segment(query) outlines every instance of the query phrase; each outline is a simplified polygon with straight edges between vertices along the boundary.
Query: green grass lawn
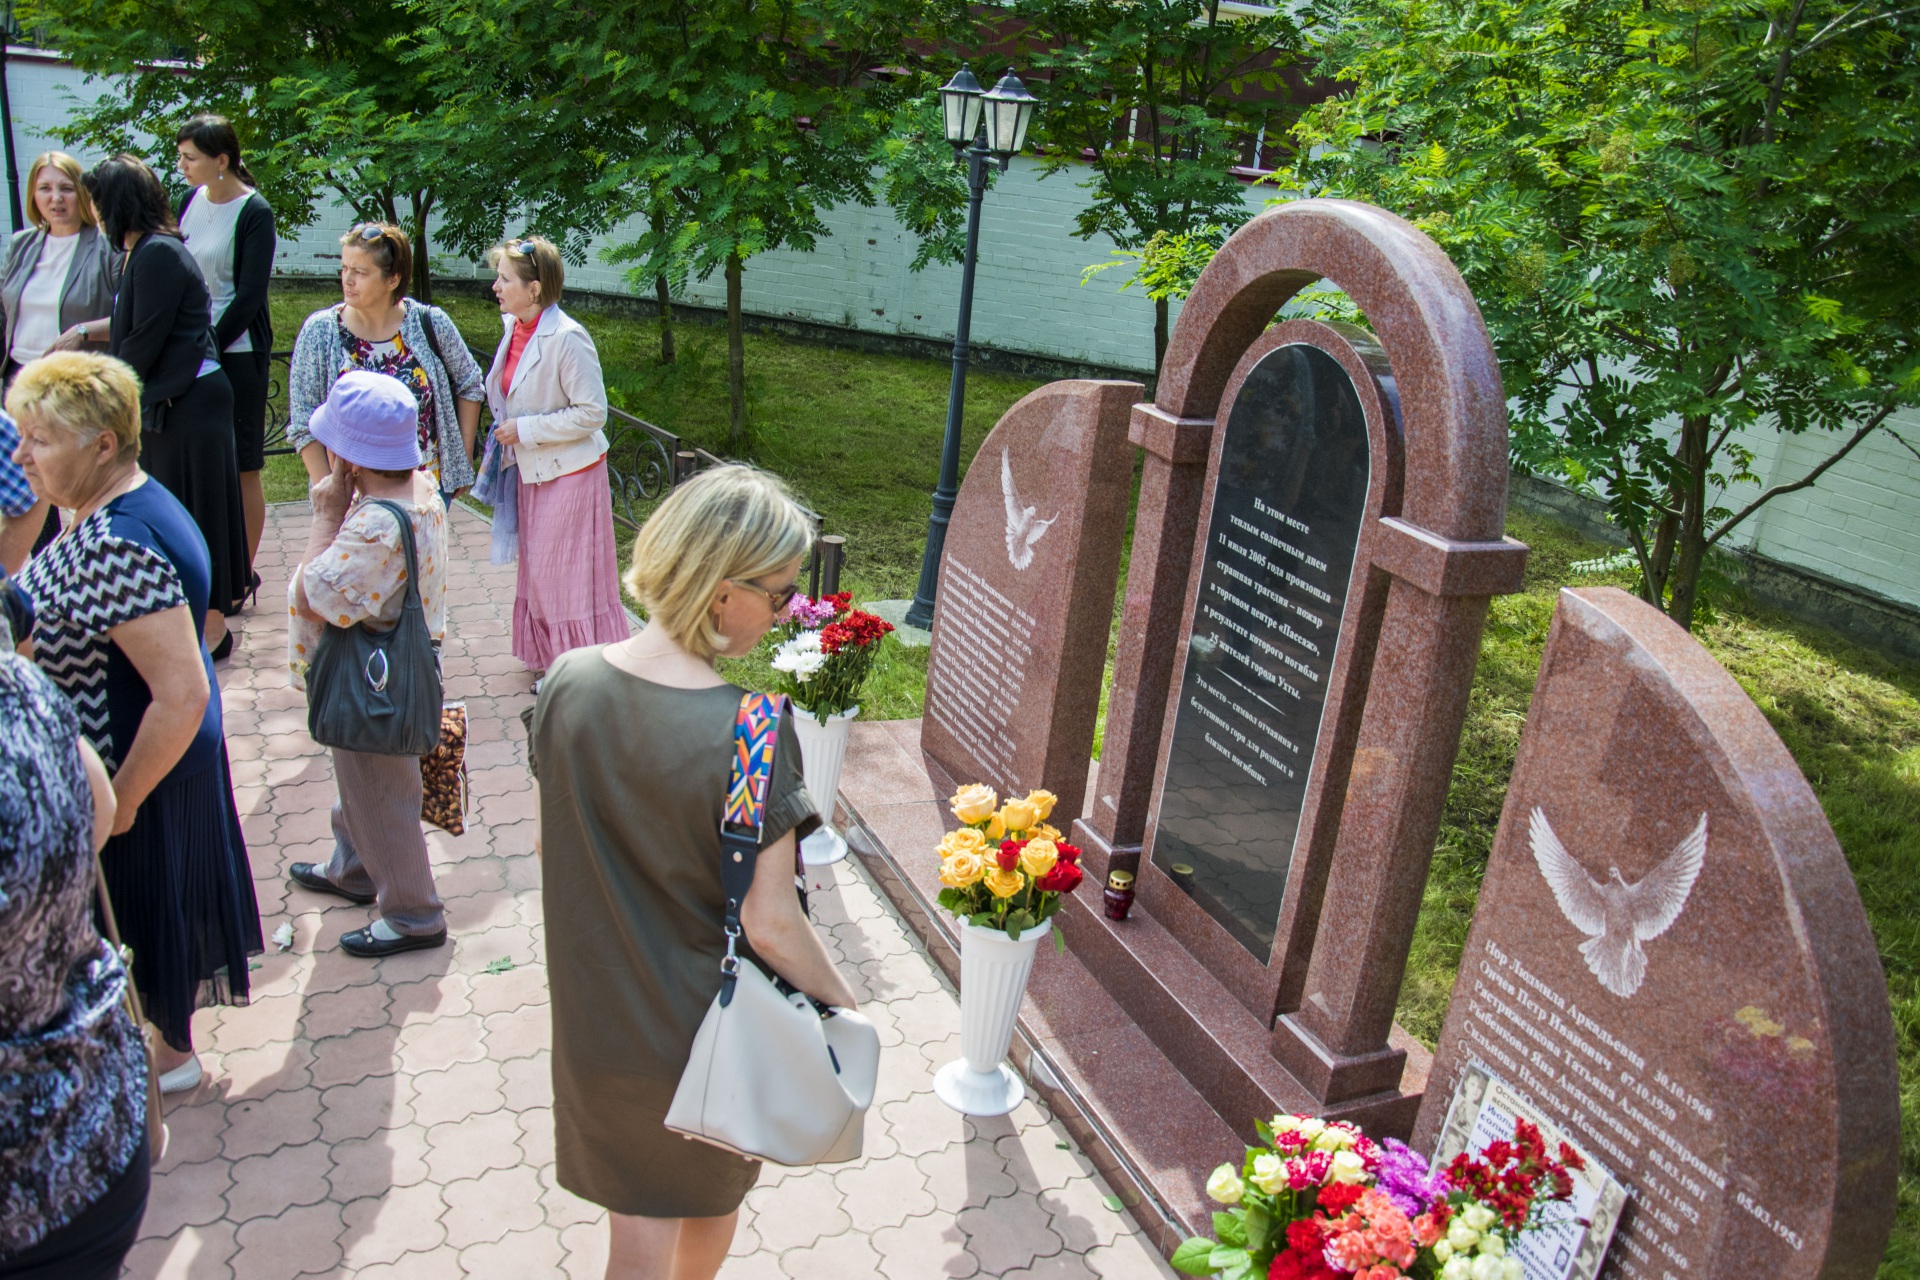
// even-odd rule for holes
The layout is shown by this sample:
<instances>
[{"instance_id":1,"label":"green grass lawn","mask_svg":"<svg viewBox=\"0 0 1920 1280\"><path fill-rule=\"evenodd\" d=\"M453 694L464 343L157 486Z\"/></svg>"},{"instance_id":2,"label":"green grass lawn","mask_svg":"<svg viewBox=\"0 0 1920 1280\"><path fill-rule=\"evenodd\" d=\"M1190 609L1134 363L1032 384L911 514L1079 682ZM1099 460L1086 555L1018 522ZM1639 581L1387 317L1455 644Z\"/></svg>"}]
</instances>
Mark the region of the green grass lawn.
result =
<instances>
[{"instance_id":1,"label":"green grass lawn","mask_svg":"<svg viewBox=\"0 0 1920 1280\"><path fill-rule=\"evenodd\" d=\"M1920 671L1876 656L1820 630L1729 597L1696 635L1760 706L1804 771L1827 813L1857 879L1887 972L1899 1040L1903 1131L1899 1216L1881 1280L1920 1276ZM830 531L848 537L846 584L862 600L910 596L915 585L944 417L949 373L945 363L864 354L749 335L748 354L754 461L784 476ZM1563 585L1629 584L1625 576L1572 578L1568 564L1608 551L1557 524L1514 511L1508 531L1532 548L1524 591L1494 602L1399 1009L1400 1022L1430 1045L1438 1034L1494 835L1558 590ZM722 453L727 417L723 335L713 328L682 326L678 366L655 367L656 330L648 323L584 315L603 356L611 395L622 408ZM871 719L919 715L927 655L888 643L862 705ZM974 371L970 376L963 457L969 457L996 419L1036 382ZM457 300L448 307L474 344L488 351L498 342L498 314L486 303ZM338 295L303 289L275 293L275 328L287 346L303 314ZM297 462L275 458L270 466L269 498L282 501L305 495ZM764 659L731 664L730 676L747 684L765 679Z\"/></svg>"}]
</instances>

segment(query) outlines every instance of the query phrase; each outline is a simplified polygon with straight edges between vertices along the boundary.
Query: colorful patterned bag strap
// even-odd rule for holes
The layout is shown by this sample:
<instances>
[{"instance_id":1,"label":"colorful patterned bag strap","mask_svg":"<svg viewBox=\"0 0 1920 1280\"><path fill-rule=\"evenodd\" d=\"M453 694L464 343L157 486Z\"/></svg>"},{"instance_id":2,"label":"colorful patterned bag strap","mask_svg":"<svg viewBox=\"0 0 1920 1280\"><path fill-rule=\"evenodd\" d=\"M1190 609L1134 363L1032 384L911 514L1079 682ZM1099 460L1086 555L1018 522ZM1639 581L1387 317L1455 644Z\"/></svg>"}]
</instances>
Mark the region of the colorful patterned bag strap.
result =
<instances>
[{"instance_id":1,"label":"colorful patterned bag strap","mask_svg":"<svg viewBox=\"0 0 1920 1280\"><path fill-rule=\"evenodd\" d=\"M780 718L785 710L785 695L749 692L743 695L736 716L733 737L733 750L726 807L722 825L723 844L729 839L750 841L753 852L759 848L777 743Z\"/></svg>"},{"instance_id":2,"label":"colorful patterned bag strap","mask_svg":"<svg viewBox=\"0 0 1920 1280\"><path fill-rule=\"evenodd\" d=\"M721 825L722 877L725 896L724 921L726 952L722 962L721 1004L730 1003L738 970L737 943L742 934L739 913L752 884L763 832L780 725L787 703L785 696L751 692L742 695L734 726L728 790Z\"/></svg>"}]
</instances>

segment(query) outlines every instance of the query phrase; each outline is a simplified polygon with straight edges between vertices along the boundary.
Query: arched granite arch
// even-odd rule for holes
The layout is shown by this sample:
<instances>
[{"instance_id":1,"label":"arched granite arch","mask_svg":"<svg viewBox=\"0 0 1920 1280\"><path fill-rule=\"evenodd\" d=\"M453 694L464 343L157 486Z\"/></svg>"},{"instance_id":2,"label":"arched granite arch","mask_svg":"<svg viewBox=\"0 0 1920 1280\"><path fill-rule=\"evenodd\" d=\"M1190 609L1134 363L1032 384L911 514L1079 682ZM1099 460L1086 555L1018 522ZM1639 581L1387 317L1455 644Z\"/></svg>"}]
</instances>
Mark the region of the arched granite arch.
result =
<instances>
[{"instance_id":1,"label":"arched granite arch","mask_svg":"<svg viewBox=\"0 0 1920 1280\"><path fill-rule=\"evenodd\" d=\"M1503 534L1508 456L1505 399L1494 349L1479 310L1458 270L1433 241L1404 219L1383 209L1348 200L1310 199L1266 209L1236 231L1203 272L1178 319L1164 359L1155 404L1177 419L1212 419L1235 363L1290 298L1323 278L1341 288L1359 307L1389 358L1400 393L1408 454L1404 519L1441 537L1458 541L1497 541Z\"/></svg>"}]
</instances>

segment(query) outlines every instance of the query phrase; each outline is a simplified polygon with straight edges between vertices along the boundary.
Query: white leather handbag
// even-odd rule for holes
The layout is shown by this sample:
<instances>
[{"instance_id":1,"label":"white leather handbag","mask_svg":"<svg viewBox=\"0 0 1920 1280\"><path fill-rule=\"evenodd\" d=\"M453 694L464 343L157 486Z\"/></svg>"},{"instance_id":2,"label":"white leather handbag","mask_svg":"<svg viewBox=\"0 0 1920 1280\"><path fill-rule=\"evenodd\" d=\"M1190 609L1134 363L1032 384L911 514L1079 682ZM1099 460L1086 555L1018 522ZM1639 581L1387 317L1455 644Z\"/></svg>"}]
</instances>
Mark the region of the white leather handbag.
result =
<instances>
[{"instance_id":1,"label":"white leather handbag","mask_svg":"<svg viewBox=\"0 0 1920 1280\"><path fill-rule=\"evenodd\" d=\"M874 1025L858 1012L825 1007L764 972L752 959L738 955L741 905L753 881L783 697L747 694L736 719L734 760L726 814L722 824L722 876L726 897L721 987L703 1020L664 1123L670 1129L748 1157L794 1166L851 1161L861 1156L865 1114L871 1104L877 1080L879 1041Z\"/></svg>"}]
</instances>

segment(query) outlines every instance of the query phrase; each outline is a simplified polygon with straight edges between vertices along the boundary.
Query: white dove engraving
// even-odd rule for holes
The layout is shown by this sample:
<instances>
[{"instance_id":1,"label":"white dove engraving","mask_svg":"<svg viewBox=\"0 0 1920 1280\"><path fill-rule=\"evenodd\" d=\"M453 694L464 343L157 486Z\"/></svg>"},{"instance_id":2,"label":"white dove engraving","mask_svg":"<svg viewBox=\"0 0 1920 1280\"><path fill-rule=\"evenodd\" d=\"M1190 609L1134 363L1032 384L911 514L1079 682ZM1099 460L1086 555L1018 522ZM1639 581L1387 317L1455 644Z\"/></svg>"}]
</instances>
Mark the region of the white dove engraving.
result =
<instances>
[{"instance_id":1,"label":"white dove engraving","mask_svg":"<svg viewBox=\"0 0 1920 1280\"><path fill-rule=\"evenodd\" d=\"M1032 561L1034 554L1033 548L1058 516L1043 521L1035 519L1036 507L1023 505L1015 489L1008 450L1003 448L1002 467L1002 484L1007 514L1006 542L1010 563L1015 570L1024 570Z\"/></svg>"},{"instance_id":2,"label":"white dove engraving","mask_svg":"<svg viewBox=\"0 0 1920 1280\"><path fill-rule=\"evenodd\" d=\"M1637 883L1627 885L1617 867L1612 867L1609 883L1597 883L1564 848L1540 807L1533 808L1529 825L1532 851L1541 872L1567 920L1590 938L1578 947L1590 969L1604 988L1622 998L1633 996L1644 980L1648 960L1639 943L1660 937L1680 916L1703 865L1707 834L1707 814L1703 812L1695 829L1657 866Z\"/></svg>"}]
</instances>

